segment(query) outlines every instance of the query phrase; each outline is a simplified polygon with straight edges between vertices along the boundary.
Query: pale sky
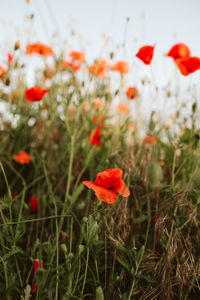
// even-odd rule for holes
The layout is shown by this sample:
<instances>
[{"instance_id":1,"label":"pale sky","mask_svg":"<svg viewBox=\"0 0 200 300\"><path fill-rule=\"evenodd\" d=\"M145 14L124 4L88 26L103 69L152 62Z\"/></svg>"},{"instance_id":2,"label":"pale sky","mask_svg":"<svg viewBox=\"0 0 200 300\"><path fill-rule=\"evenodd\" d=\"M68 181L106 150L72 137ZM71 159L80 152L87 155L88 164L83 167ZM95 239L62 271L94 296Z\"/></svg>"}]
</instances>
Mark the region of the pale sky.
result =
<instances>
[{"instance_id":1,"label":"pale sky","mask_svg":"<svg viewBox=\"0 0 200 300\"><path fill-rule=\"evenodd\" d=\"M126 42L126 51L124 52L123 48L117 50L119 56L128 56L137 51L140 46L144 44L156 44L157 49L163 54L176 42L185 42L191 49L193 56L200 56L200 38L199 34L200 24L200 0L31 0L30 5L24 0L0 0L0 51L4 42L8 42L11 47L13 40L19 39L25 42L28 40L33 41L41 41L56 45L62 40L51 38L54 33L59 32L59 36L68 41L68 47L84 48L90 59L97 57L108 48L116 48L116 46ZM27 18L30 14L34 14L32 30L30 35L30 22ZM103 34L110 36L111 38L104 48ZM126 30L125 27L127 17L131 18ZM71 30L76 32L75 36L70 35Z\"/></svg>"}]
</instances>

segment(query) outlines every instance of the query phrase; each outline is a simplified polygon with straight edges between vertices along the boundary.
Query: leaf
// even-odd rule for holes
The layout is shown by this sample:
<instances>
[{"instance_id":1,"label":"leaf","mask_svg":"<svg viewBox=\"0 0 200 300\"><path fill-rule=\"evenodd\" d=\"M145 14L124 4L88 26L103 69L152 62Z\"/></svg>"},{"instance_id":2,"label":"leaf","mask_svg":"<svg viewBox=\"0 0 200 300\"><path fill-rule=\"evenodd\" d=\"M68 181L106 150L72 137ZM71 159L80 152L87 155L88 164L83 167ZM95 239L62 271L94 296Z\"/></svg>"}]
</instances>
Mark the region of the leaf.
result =
<instances>
[{"instance_id":1,"label":"leaf","mask_svg":"<svg viewBox=\"0 0 200 300\"><path fill-rule=\"evenodd\" d=\"M19 248L15 248L17 249L14 249L9 252L2 257L3 260L5 261L10 257L18 253L24 254L23 253L23 251Z\"/></svg>"},{"instance_id":2,"label":"leaf","mask_svg":"<svg viewBox=\"0 0 200 300\"><path fill-rule=\"evenodd\" d=\"M141 215L133 221L135 222L133 223L139 224L137 223L141 223L147 220L148 218L148 216L143 214Z\"/></svg>"}]
</instances>

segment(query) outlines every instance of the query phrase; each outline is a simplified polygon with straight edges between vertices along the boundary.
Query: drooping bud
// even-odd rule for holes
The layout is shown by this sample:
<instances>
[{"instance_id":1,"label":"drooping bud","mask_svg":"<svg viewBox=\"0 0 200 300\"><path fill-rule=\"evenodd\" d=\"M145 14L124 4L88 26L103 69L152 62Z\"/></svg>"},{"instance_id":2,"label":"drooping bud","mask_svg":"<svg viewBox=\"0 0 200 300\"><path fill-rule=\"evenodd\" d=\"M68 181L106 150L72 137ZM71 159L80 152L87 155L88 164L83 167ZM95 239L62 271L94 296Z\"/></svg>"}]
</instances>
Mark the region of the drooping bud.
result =
<instances>
[{"instance_id":1,"label":"drooping bud","mask_svg":"<svg viewBox=\"0 0 200 300\"><path fill-rule=\"evenodd\" d=\"M163 177L162 169L161 168L158 162L154 161L150 162L150 163L147 168L146 175L148 183L152 186L155 187L159 185Z\"/></svg>"},{"instance_id":2,"label":"drooping bud","mask_svg":"<svg viewBox=\"0 0 200 300\"><path fill-rule=\"evenodd\" d=\"M20 47L20 42L21 41L17 40L14 47L14 50L18 50Z\"/></svg>"}]
</instances>

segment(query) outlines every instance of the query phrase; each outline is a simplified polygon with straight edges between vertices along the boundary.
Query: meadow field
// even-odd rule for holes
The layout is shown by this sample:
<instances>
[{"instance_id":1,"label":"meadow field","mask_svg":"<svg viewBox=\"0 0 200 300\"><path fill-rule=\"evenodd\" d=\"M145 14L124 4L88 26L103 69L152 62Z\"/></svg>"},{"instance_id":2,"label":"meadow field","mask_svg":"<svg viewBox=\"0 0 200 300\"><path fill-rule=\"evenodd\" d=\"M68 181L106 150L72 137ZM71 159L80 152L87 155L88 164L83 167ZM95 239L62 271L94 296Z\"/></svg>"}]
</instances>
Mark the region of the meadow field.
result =
<instances>
[{"instance_id":1,"label":"meadow field","mask_svg":"<svg viewBox=\"0 0 200 300\"><path fill-rule=\"evenodd\" d=\"M169 299L194 300L200 299L200 260L199 256L200 238L199 218L200 214L200 167L199 90L189 85L186 102L179 101L182 87L178 82L183 77L188 81L200 68L200 58L192 55L189 46L182 42L172 45L166 52L164 59L169 61L174 70L174 76L164 90L155 84L155 74L149 72L150 76L142 77L130 84L126 79L128 72L136 73L129 62L115 58L116 49L110 52L108 57L99 57L92 63L87 62L87 54L81 49L69 49L58 54L52 47L41 42L29 43L24 47L18 40L13 43L12 51L4 54L4 58L0 63L0 104L2 108L0 118L0 300L56 299L137 300ZM151 70L156 45L142 45L133 56L139 66ZM35 85L27 84L27 65L36 59L41 62L40 67L34 67ZM154 94L161 95L161 100L152 104ZM173 110L169 115L169 106L173 106ZM170 86L176 81L176 89Z\"/></svg>"}]
</instances>

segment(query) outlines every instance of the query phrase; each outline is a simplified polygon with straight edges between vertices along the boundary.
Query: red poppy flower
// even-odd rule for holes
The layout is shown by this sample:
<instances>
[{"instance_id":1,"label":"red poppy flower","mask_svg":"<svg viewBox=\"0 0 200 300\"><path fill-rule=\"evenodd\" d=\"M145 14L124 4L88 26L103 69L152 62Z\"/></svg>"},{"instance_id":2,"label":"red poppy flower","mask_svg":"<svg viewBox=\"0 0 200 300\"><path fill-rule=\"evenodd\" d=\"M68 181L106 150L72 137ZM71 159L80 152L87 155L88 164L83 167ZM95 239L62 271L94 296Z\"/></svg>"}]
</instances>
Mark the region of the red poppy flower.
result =
<instances>
[{"instance_id":1,"label":"red poppy flower","mask_svg":"<svg viewBox=\"0 0 200 300\"><path fill-rule=\"evenodd\" d=\"M135 99L138 95L138 91L136 87L129 87L126 92L127 97L131 99Z\"/></svg>"},{"instance_id":2,"label":"red poppy flower","mask_svg":"<svg viewBox=\"0 0 200 300\"><path fill-rule=\"evenodd\" d=\"M9 66L13 58L13 54L9 52L7 54L8 62L8 64Z\"/></svg>"},{"instance_id":3,"label":"red poppy flower","mask_svg":"<svg viewBox=\"0 0 200 300\"><path fill-rule=\"evenodd\" d=\"M20 151L19 153L14 155L13 157L15 161L21 164L29 164L31 160L31 156L26 152L24 151Z\"/></svg>"},{"instance_id":4,"label":"red poppy flower","mask_svg":"<svg viewBox=\"0 0 200 300\"><path fill-rule=\"evenodd\" d=\"M154 136L150 135L148 135L143 139L143 143L147 145L157 144L157 140Z\"/></svg>"},{"instance_id":5,"label":"red poppy flower","mask_svg":"<svg viewBox=\"0 0 200 300\"><path fill-rule=\"evenodd\" d=\"M192 73L200 69L200 58L196 57L187 57L189 58L184 58L176 59L175 62L179 69L182 75L187 76Z\"/></svg>"},{"instance_id":6,"label":"red poppy flower","mask_svg":"<svg viewBox=\"0 0 200 300\"><path fill-rule=\"evenodd\" d=\"M141 47L136 55L136 57L137 57L141 60L142 60L144 64L149 65L151 64L153 58L154 50L155 46L151 46L148 45Z\"/></svg>"},{"instance_id":7,"label":"red poppy flower","mask_svg":"<svg viewBox=\"0 0 200 300\"><path fill-rule=\"evenodd\" d=\"M33 213L38 211L38 200L36 198L32 197L30 198L31 208Z\"/></svg>"},{"instance_id":8,"label":"red poppy flower","mask_svg":"<svg viewBox=\"0 0 200 300\"><path fill-rule=\"evenodd\" d=\"M37 286L35 278L35 276L39 268L43 268L43 261L39 261L39 259L36 259L35 258L33 267L34 271L34 277L32 282L33 288L33 292L35 296L37 293Z\"/></svg>"},{"instance_id":9,"label":"red poppy flower","mask_svg":"<svg viewBox=\"0 0 200 300\"><path fill-rule=\"evenodd\" d=\"M45 56L51 56L53 55L53 51L52 48L44 44L38 43L34 43L32 44L28 44L26 48L26 54L30 54L28 55L35 54L39 54Z\"/></svg>"},{"instance_id":10,"label":"red poppy flower","mask_svg":"<svg viewBox=\"0 0 200 300\"><path fill-rule=\"evenodd\" d=\"M24 94L24 98L25 97L27 101L32 102L34 102L42 100L42 99L49 90L48 89L44 89L39 86L35 86L31 88L26 90Z\"/></svg>"},{"instance_id":11,"label":"red poppy flower","mask_svg":"<svg viewBox=\"0 0 200 300\"><path fill-rule=\"evenodd\" d=\"M179 44L176 44L171 48L167 54L167 56L172 57L174 59L185 58L190 56L190 50L188 46L186 44L182 43L177 43Z\"/></svg>"},{"instance_id":12,"label":"red poppy flower","mask_svg":"<svg viewBox=\"0 0 200 300\"><path fill-rule=\"evenodd\" d=\"M101 145L101 141L100 140L101 135L100 128L101 130L101 125L100 125L93 131L94 132L90 131L88 137L90 141L91 146L92 145L96 145L99 146Z\"/></svg>"},{"instance_id":13,"label":"red poppy flower","mask_svg":"<svg viewBox=\"0 0 200 300\"><path fill-rule=\"evenodd\" d=\"M117 71L121 73L122 74L127 74L129 71L129 66L127 62L123 61L119 61L115 63L112 68L114 71Z\"/></svg>"},{"instance_id":14,"label":"red poppy flower","mask_svg":"<svg viewBox=\"0 0 200 300\"><path fill-rule=\"evenodd\" d=\"M97 77L102 78L109 69L109 65L105 59L101 59L96 63L95 63L90 67L90 71L96 75Z\"/></svg>"},{"instance_id":15,"label":"red poppy flower","mask_svg":"<svg viewBox=\"0 0 200 300\"><path fill-rule=\"evenodd\" d=\"M105 118L102 114L101 116L96 116L92 118L92 123L96 124L94 123L100 123L99 127L102 128L104 126L104 122Z\"/></svg>"},{"instance_id":16,"label":"red poppy flower","mask_svg":"<svg viewBox=\"0 0 200 300\"><path fill-rule=\"evenodd\" d=\"M123 180L122 179L123 172L120 168L117 168L113 169L108 169L104 171L97 174L97 178L94 182L90 181L82 181L83 184L94 191L98 199L109 204L113 204L117 200L118 196L117 192L118 193L124 197L128 197L130 195L130 191Z\"/></svg>"},{"instance_id":17,"label":"red poppy flower","mask_svg":"<svg viewBox=\"0 0 200 300\"><path fill-rule=\"evenodd\" d=\"M85 62L85 56L84 52L80 51L81 52L77 51L71 51L69 54L69 56L75 60L78 60L80 62Z\"/></svg>"},{"instance_id":18,"label":"red poppy flower","mask_svg":"<svg viewBox=\"0 0 200 300\"><path fill-rule=\"evenodd\" d=\"M6 70L0 65L0 78L4 76L6 74Z\"/></svg>"},{"instance_id":19,"label":"red poppy flower","mask_svg":"<svg viewBox=\"0 0 200 300\"><path fill-rule=\"evenodd\" d=\"M75 72L79 70L80 68L80 64L77 62L76 61L64 60L62 66L63 64L63 69L65 70L69 69L67 70L73 70Z\"/></svg>"}]
</instances>

